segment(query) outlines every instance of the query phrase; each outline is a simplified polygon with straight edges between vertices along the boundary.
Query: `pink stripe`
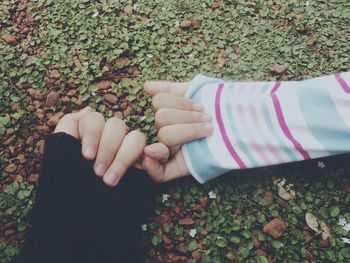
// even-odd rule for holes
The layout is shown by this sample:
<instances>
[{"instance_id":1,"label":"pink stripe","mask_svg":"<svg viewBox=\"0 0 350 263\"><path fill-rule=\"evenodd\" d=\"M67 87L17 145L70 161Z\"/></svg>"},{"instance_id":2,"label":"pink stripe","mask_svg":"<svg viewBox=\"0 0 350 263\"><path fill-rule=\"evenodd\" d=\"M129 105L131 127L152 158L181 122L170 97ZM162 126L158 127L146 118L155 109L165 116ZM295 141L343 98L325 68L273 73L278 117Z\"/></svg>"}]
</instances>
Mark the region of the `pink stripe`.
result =
<instances>
[{"instance_id":1,"label":"pink stripe","mask_svg":"<svg viewBox=\"0 0 350 263\"><path fill-rule=\"evenodd\" d=\"M275 93L280 86L281 86L281 82L276 82L275 86L274 87L271 92L271 95L277 117L281 128L287 138L292 142L294 146L301 154L305 160L310 158L309 154L303 149L301 145L292 135L288 127L284 118L280 104L277 96Z\"/></svg>"},{"instance_id":2,"label":"pink stripe","mask_svg":"<svg viewBox=\"0 0 350 263\"><path fill-rule=\"evenodd\" d=\"M228 138L224 125L222 118L221 111L221 95L223 90L224 84L220 83L217 90L215 101L215 108L216 118L222 137L225 144L229 152L233 158L237 163L241 169L247 167L237 154L233 148L229 139Z\"/></svg>"},{"instance_id":3,"label":"pink stripe","mask_svg":"<svg viewBox=\"0 0 350 263\"><path fill-rule=\"evenodd\" d=\"M278 163L282 163L284 162L283 158L280 153L272 144L268 142L269 139L264 136L262 137L264 138L266 143L267 149L269 149L274 157L276 158ZM254 105L250 105L249 108L253 119L257 127L257 129L262 131L263 128L261 127L257 111L255 107L252 106Z\"/></svg>"},{"instance_id":4,"label":"pink stripe","mask_svg":"<svg viewBox=\"0 0 350 263\"><path fill-rule=\"evenodd\" d=\"M343 89L346 93L350 93L350 88L343 78L341 77L340 73L337 73L335 76L336 79L339 83Z\"/></svg>"},{"instance_id":5,"label":"pink stripe","mask_svg":"<svg viewBox=\"0 0 350 263\"><path fill-rule=\"evenodd\" d=\"M237 104L237 110L239 114L240 120L243 124L249 137L249 146L260 156L262 160L264 165L267 165L272 164L268 157L265 155L264 151L262 151L261 147L254 139L254 138L249 131L248 123L247 123L244 110L242 105L241 104Z\"/></svg>"}]
</instances>

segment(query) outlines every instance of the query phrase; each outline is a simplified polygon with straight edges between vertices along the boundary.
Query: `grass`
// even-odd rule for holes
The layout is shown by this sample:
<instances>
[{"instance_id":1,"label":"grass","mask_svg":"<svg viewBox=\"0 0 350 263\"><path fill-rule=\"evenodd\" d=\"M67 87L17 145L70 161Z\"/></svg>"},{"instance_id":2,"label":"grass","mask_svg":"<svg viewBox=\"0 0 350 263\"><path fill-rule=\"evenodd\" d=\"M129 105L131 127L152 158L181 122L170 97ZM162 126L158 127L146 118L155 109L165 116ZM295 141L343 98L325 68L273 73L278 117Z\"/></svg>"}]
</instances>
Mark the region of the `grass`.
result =
<instances>
[{"instance_id":1,"label":"grass","mask_svg":"<svg viewBox=\"0 0 350 263\"><path fill-rule=\"evenodd\" d=\"M230 79L249 80L295 80L350 70L350 4L347 0L331 1L268 0L234 1L164 1L60 0L5 0L0 3L1 38L0 43L0 108L1 196L0 262L8 262L17 252L27 227L24 216L29 211L36 187L37 176L40 172L40 159L42 155L42 138L54 128L55 113L66 113L89 104L109 117L115 114L124 118L130 127L140 128L147 133L150 141L155 140L154 117L149 98L142 90L143 81L150 79L187 81L199 73ZM249 170L228 175L204 185L199 185L190 178L166 185L158 197L148 222L144 237L148 262L350 262L350 247L340 239L350 235L337 224L340 217L350 222L349 173L346 160L339 163L339 169L319 169L312 163L314 170L298 167ZM305 213L312 213L330 228L330 236L326 241L306 224ZM282 218L287 230L276 240L261 230L272 218ZM274 177L286 177L297 197L287 201L278 196L278 186L272 183ZM271 75L270 68L277 64L288 65L288 71L281 75ZM181 21L195 21L187 28L181 28ZM117 95L116 102L110 103L106 94ZM108 80L108 89L101 89L101 80Z\"/></svg>"}]
</instances>

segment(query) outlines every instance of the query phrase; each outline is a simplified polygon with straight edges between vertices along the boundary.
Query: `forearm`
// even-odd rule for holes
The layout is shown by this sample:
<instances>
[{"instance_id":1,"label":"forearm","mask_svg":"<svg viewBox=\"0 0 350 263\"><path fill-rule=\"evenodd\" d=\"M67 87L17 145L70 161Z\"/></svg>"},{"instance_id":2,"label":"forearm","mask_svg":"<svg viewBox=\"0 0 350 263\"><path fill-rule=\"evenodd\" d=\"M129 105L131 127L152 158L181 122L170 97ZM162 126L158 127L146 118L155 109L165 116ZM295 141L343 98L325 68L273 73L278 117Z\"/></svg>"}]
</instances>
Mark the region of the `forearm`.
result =
<instances>
[{"instance_id":1,"label":"forearm","mask_svg":"<svg viewBox=\"0 0 350 263\"><path fill-rule=\"evenodd\" d=\"M215 130L212 136L185 144L182 149L184 153L186 162L195 178L202 183L230 170L258 167L304 160L343 153L350 151L350 121L348 117L350 112L350 89L346 83L350 83L350 73L344 73L336 76L329 76L301 81L279 82L226 82L201 76L194 79L187 93L187 97L204 105L207 112L213 117Z\"/></svg>"}]
</instances>

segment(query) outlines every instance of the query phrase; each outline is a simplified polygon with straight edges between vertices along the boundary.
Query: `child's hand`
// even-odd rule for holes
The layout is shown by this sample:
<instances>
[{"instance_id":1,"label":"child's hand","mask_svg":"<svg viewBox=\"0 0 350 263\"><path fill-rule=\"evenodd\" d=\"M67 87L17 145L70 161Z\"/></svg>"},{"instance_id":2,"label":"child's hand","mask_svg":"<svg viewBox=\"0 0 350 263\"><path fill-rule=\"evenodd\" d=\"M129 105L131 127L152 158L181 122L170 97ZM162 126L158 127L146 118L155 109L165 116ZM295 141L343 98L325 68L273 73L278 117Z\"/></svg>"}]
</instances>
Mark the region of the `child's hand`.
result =
<instances>
[{"instance_id":1,"label":"child's hand","mask_svg":"<svg viewBox=\"0 0 350 263\"><path fill-rule=\"evenodd\" d=\"M131 166L140 158L143 153L146 142L144 134L138 131L132 131L127 134L128 128L122 120L114 117L106 120L101 113L93 112L90 107L87 107L78 112L65 115L60 121L55 129L55 133L60 132L64 132L74 137L82 142L82 153L85 158L89 160L95 160L94 169L96 175L103 177L103 181L110 186L115 186L119 181L130 166Z\"/></svg>"},{"instance_id":2,"label":"child's hand","mask_svg":"<svg viewBox=\"0 0 350 263\"><path fill-rule=\"evenodd\" d=\"M144 90L154 97L152 103L156 111L155 124L158 131L158 136L160 143L154 144L146 147L144 152L146 156L144 160L144 167L155 181L162 182L189 175L190 173L187 167L181 149L182 144L187 142L211 135L213 131L213 127L211 123L211 117L207 114L203 112L204 110L203 106L183 97L188 87L189 83L176 83L157 81L150 81L145 83ZM172 158L168 161L169 151L166 146L169 147Z\"/></svg>"}]
</instances>

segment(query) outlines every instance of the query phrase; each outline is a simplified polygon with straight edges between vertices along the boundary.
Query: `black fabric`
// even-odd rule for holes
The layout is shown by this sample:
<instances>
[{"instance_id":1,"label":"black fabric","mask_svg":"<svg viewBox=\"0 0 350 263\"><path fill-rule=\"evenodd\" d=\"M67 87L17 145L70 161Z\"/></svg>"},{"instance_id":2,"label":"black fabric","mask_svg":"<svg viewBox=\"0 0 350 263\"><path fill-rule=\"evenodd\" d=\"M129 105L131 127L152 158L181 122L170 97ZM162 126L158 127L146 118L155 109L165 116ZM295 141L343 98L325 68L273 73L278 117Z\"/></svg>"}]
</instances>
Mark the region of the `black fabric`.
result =
<instances>
[{"instance_id":1,"label":"black fabric","mask_svg":"<svg viewBox=\"0 0 350 263\"><path fill-rule=\"evenodd\" d=\"M152 197L155 190L155 185L146 173L137 169L130 168L116 187L108 187L93 173L93 161L86 161L81 154L81 143L71 136L64 133L58 133L49 136L46 140L42 173L34 207L30 215L31 229L19 256L14 262L19 263L58 263L82 262L86 263L123 262L142 262L141 233L141 225L145 220L147 205Z\"/></svg>"}]
</instances>

